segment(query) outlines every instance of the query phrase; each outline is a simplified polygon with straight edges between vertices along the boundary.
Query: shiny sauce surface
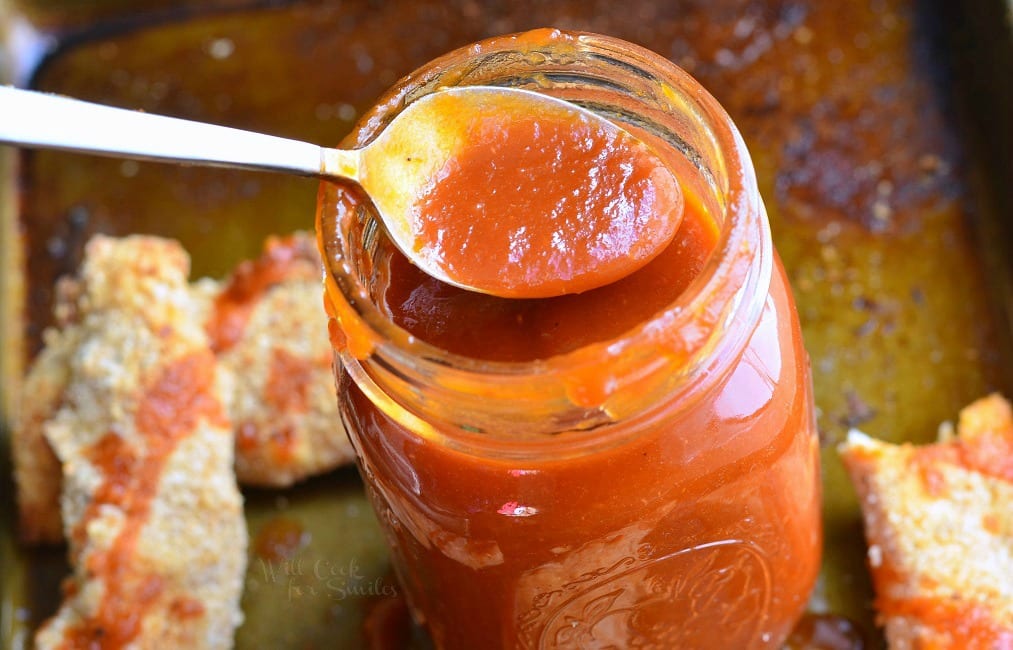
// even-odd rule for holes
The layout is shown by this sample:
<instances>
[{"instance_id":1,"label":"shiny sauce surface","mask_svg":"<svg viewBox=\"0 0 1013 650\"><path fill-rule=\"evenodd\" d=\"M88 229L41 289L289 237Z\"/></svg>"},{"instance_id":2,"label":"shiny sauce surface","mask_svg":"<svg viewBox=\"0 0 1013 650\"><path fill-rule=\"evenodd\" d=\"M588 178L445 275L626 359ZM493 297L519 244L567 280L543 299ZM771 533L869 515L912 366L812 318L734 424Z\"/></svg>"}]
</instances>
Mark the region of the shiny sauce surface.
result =
<instances>
[{"instance_id":1,"label":"shiny sauce surface","mask_svg":"<svg viewBox=\"0 0 1013 650\"><path fill-rule=\"evenodd\" d=\"M417 201L411 216L417 254L436 261L452 281L503 297L530 298L576 293L611 283L631 273L657 255L673 237L682 214L682 195L673 173L646 144L628 132L573 113L533 110L512 98L495 102L484 115L468 123L463 147L445 163Z\"/></svg>"},{"instance_id":2,"label":"shiny sauce surface","mask_svg":"<svg viewBox=\"0 0 1013 650\"><path fill-rule=\"evenodd\" d=\"M543 358L568 352L591 343L618 337L656 314L674 301L699 273L718 242L718 225L697 203L687 201L682 221L672 242L643 268L606 286L582 293L537 299L513 299L497 297L457 288L429 276L398 254L392 256L384 305L394 322L420 339L451 352L475 358L502 361L522 361Z\"/></svg>"}]
</instances>

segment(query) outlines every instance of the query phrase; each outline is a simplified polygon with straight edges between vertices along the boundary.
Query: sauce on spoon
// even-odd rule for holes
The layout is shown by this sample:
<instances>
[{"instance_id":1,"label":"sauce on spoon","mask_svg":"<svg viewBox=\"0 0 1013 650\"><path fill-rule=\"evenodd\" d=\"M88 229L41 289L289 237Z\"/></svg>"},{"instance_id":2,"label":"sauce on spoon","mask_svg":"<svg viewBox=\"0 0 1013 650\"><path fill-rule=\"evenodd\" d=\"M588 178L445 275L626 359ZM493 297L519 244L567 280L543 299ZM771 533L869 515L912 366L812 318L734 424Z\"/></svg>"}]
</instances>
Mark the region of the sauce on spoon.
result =
<instances>
[{"instance_id":1,"label":"sauce on spoon","mask_svg":"<svg viewBox=\"0 0 1013 650\"><path fill-rule=\"evenodd\" d=\"M426 268L438 267L455 284L502 297L535 298L577 293L607 285L641 268L662 251L672 239L682 220L683 198L675 176L646 144L613 124L560 102L532 101L531 93L492 94L484 107L448 92L429 96L445 114L459 116L460 150L448 157L408 211L414 249L405 252Z\"/></svg>"}]
</instances>

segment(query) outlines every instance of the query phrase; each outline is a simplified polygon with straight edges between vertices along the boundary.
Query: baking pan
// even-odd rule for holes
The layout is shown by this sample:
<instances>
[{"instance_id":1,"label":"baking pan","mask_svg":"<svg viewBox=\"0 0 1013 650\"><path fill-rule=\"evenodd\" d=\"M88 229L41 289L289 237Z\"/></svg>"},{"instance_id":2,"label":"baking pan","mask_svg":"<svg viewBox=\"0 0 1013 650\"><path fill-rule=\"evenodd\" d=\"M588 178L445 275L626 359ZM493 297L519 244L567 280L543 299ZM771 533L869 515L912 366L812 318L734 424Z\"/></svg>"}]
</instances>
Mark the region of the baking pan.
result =
<instances>
[{"instance_id":1,"label":"baking pan","mask_svg":"<svg viewBox=\"0 0 1013 650\"><path fill-rule=\"evenodd\" d=\"M5 44L0 70L7 82L88 99L334 145L382 90L422 63L457 46L491 35L545 26L604 32L652 48L690 71L726 106L750 146L778 247L794 289L812 364L823 454L825 537L824 567L809 608L816 616L846 617L871 648L879 647L857 502L834 449L853 426L890 441L926 442L969 401L995 389L1013 395L1011 314L1010 91L1009 8L1004 2L912 3L904 0L804 1L471 2L467 1L142 3L112 0L89 4L49 0L0 7ZM238 260L258 254L265 235L311 228L316 190L311 180L7 149L0 150L0 249L4 442L18 401L19 377L39 346L57 277L75 270L89 235L146 232L180 239L193 255L193 276L223 276ZM348 467L289 490L246 491L252 547L237 648L368 648L377 630L387 630L386 647L427 647L423 633L405 626L380 533L354 470ZM66 571L63 549L25 548L15 540L10 459L3 445L0 638L4 648L30 647L31 632L58 604L60 579ZM302 530L300 545L281 558L258 554L256 540L281 525Z\"/></svg>"}]
</instances>

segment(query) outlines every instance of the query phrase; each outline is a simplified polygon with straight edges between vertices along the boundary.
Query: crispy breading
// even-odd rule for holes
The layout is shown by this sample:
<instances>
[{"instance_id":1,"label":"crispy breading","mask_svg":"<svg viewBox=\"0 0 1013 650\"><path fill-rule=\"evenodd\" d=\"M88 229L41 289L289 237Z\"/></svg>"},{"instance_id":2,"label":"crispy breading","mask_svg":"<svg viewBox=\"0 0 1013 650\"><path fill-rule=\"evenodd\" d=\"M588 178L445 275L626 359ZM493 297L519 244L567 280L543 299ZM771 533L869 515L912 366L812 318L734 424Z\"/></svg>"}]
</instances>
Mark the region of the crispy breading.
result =
<instances>
[{"instance_id":1,"label":"crispy breading","mask_svg":"<svg viewBox=\"0 0 1013 650\"><path fill-rule=\"evenodd\" d=\"M235 428L235 470L241 484L284 486L351 462L355 457L338 415L328 338L322 304L321 264L312 236L301 233L285 238L269 238L261 259L241 263L225 283L203 278L189 286L192 323L207 328L221 370L234 376L225 395L226 408ZM21 537L26 543L58 543L63 539L58 500L60 488L60 465L42 434L42 426L60 408L68 373L68 363L81 339L78 322L79 282L61 281L55 305L56 326L46 332L46 346L31 365L25 381L23 407L14 427L13 442ZM150 306L137 299L120 307L145 312ZM140 245L145 240L127 238L121 246Z\"/></svg>"},{"instance_id":2,"label":"crispy breading","mask_svg":"<svg viewBox=\"0 0 1013 650\"><path fill-rule=\"evenodd\" d=\"M89 242L81 274L81 292L76 304L76 342L66 355L67 375L58 409L42 426L43 434L62 465L61 507L73 573L65 584L65 599L58 613L37 632L36 647L231 648L235 628L241 621L239 602L244 577L247 540L241 499L232 470L233 441L222 398L222 381L205 330L191 318L193 307L187 280L190 259L177 244L141 235L119 240L99 236Z\"/></svg>"},{"instance_id":3,"label":"crispy breading","mask_svg":"<svg viewBox=\"0 0 1013 650\"><path fill-rule=\"evenodd\" d=\"M322 295L322 266L314 239L303 232L284 238L270 238L260 259L243 263L215 292L206 285L199 291L211 301L206 322L220 363L235 376L234 389L229 398L229 413L236 426L236 474L243 485L284 486L354 461L354 453L339 417L332 368L332 350L327 334Z\"/></svg>"},{"instance_id":4,"label":"crispy breading","mask_svg":"<svg viewBox=\"0 0 1013 650\"><path fill-rule=\"evenodd\" d=\"M953 648L968 650L996 650L1013 648L1013 476L1008 471L1013 454L1013 420L1008 402L996 395L976 401L961 412L957 438L926 446L892 445L853 430L840 451L861 500L868 548L868 561L877 594L876 607L892 650L923 650Z\"/></svg>"}]
</instances>

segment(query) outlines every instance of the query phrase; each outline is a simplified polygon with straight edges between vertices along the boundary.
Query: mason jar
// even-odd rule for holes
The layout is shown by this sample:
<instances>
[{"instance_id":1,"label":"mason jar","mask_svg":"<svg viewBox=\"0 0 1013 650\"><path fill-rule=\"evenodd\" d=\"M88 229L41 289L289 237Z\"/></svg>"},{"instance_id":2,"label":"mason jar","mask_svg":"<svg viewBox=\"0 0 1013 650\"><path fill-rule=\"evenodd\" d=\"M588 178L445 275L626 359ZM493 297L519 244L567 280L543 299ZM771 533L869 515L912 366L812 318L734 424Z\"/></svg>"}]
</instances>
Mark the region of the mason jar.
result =
<instances>
[{"instance_id":1,"label":"mason jar","mask_svg":"<svg viewBox=\"0 0 1013 650\"><path fill-rule=\"evenodd\" d=\"M435 60L402 80L366 114L342 146L364 147L407 105L446 86L490 85L518 87L557 96L606 116L650 144L679 179L687 211L673 243L647 266L611 285L576 295L534 300L492 298L443 285L412 266L389 241L368 199L353 184L321 183L316 227L326 265L326 297L340 408L368 494L388 540L394 567L413 615L441 649L506 648L779 648L802 612L817 574L821 542L818 451L808 362L790 289L776 254L747 148L723 108L692 78L668 60L632 44L600 35L540 30L475 43Z\"/></svg>"}]
</instances>

